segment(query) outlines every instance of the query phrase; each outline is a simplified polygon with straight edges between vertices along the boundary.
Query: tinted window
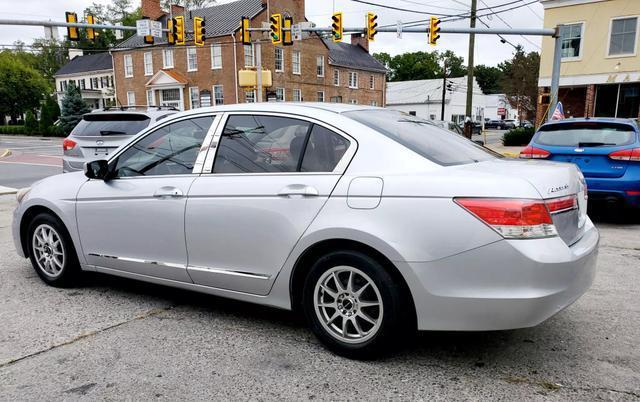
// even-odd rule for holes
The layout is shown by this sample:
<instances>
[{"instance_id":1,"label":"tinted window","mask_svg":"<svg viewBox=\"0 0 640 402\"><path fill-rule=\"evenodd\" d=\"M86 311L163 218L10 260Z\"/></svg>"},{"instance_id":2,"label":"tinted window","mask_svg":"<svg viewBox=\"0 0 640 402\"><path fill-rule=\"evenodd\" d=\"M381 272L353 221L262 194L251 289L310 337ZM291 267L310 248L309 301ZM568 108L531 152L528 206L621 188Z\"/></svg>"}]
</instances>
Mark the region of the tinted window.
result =
<instances>
[{"instance_id":1,"label":"tinted window","mask_svg":"<svg viewBox=\"0 0 640 402\"><path fill-rule=\"evenodd\" d=\"M440 165L455 165L486 161L500 156L485 148L455 133L435 126L428 121L400 112L389 110L361 110L363 111L346 112L345 115L373 129L424 157Z\"/></svg>"},{"instance_id":2,"label":"tinted window","mask_svg":"<svg viewBox=\"0 0 640 402\"><path fill-rule=\"evenodd\" d=\"M116 177L150 175L167 175L188 174L192 172L196 160L202 143L213 120L213 116L209 116L180 121L157 129L130 147L119 156L116 165Z\"/></svg>"},{"instance_id":3,"label":"tinted window","mask_svg":"<svg viewBox=\"0 0 640 402\"><path fill-rule=\"evenodd\" d=\"M303 172L332 172L349 146L349 141L335 133L321 126L314 125L304 152L304 156L300 170Z\"/></svg>"},{"instance_id":4,"label":"tinted window","mask_svg":"<svg viewBox=\"0 0 640 402\"><path fill-rule=\"evenodd\" d=\"M219 143L213 169L213 173L253 173L276 172L293 172L297 170L299 160L303 150L306 137L310 127L310 123L296 119L270 116L248 115L231 115L228 120Z\"/></svg>"},{"instance_id":5,"label":"tinted window","mask_svg":"<svg viewBox=\"0 0 640 402\"><path fill-rule=\"evenodd\" d=\"M102 114L91 114L85 115L72 131L71 135L79 137L86 136L123 135L131 135L136 134L148 126L151 119L147 116L139 114L109 113Z\"/></svg>"},{"instance_id":6,"label":"tinted window","mask_svg":"<svg viewBox=\"0 0 640 402\"><path fill-rule=\"evenodd\" d=\"M540 128L536 138L536 142L543 145L558 146L583 147L612 146L628 145L635 141L635 134L631 126L614 123L585 122L583 123L568 123L547 125Z\"/></svg>"}]
</instances>

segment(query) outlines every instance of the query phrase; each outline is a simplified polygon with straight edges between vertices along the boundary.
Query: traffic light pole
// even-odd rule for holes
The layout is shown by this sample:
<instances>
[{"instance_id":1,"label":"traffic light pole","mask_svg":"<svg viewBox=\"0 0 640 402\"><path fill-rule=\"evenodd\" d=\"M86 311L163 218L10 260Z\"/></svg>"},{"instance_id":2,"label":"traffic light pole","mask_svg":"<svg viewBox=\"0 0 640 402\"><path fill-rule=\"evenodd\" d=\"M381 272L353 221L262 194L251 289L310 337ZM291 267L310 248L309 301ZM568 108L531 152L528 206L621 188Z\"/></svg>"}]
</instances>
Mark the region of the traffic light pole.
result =
<instances>
[{"instance_id":1,"label":"traffic light pole","mask_svg":"<svg viewBox=\"0 0 640 402\"><path fill-rule=\"evenodd\" d=\"M255 57L257 73L256 82L257 86L256 95L256 102L263 102L262 74L262 70L261 51L261 44L259 41L255 43L254 48Z\"/></svg>"}]
</instances>

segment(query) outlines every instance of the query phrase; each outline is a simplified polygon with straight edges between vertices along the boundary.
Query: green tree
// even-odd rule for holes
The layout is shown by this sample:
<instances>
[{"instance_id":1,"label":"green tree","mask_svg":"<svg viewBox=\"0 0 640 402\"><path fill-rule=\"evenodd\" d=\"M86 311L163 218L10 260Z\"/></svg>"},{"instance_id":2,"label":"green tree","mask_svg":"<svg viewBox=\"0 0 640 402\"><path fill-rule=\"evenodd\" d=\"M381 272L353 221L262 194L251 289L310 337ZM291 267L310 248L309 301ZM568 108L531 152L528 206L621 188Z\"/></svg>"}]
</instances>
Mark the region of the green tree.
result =
<instances>
[{"instance_id":1,"label":"green tree","mask_svg":"<svg viewBox=\"0 0 640 402\"><path fill-rule=\"evenodd\" d=\"M392 57L387 53L377 53L373 55L376 59L385 65L390 70L386 78L390 81L395 81L416 80L440 78L443 75L442 66L446 60L448 73L450 77L458 77L466 75L466 68L463 64L463 59L457 56L451 51L440 53L436 51L430 52L420 52L411 52L398 55Z\"/></svg>"},{"instance_id":2,"label":"green tree","mask_svg":"<svg viewBox=\"0 0 640 402\"><path fill-rule=\"evenodd\" d=\"M26 134L30 135L36 133L38 130L38 123L34 114L31 110L26 111L25 119L25 123L24 125Z\"/></svg>"},{"instance_id":3,"label":"green tree","mask_svg":"<svg viewBox=\"0 0 640 402\"><path fill-rule=\"evenodd\" d=\"M40 39L35 39L32 45L32 51L36 58L34 67L41 72L48 81L53 85L54 83L54 75L68 60L68 50L64 47L62 43L54 39L50 40Z\"/></svg>"},{"instance_id":4,"label":"green tree","mask_svg":"<svg viewBox=\"0 0 640 402\"><path fill-rule=\"evenodd\" d=\"M50 90L49 85L41 73L26 63L22 57L16 57L18 52L4 51L0 53L0 116L10 115L14 124L20 115L28 110L34 110L40 107L40 102Z\"/></svg>"},{"instance_id":5,"label":"green tree","mask_svg":"<svg viewBox=\"0 0 640 402\"><path fill-rule=\"evenodd\" d=\"M503 71L499 68L490 66L483 65L479 65L474 68L474 74L479 85L482 90L484 94L492 94L501 93L501 82L504 75Z\"/></svg>"},{"instance_id":6,"label":"green tree","mask_svg":"<svg viewBox=\"0 0 640 402\"><path fill-rule=\"evenodd\" d=\"M83 115L90 112L90 109L82 97L79 89L73 84L69 83L62 101L61 116L60 118L62 127L65 133L69 134L81 119Z\"/></svg>"},{"instance_id":7,"label":"green tree","mask_svg":"<svg viewBox=\"0 0 640 402\"><path fill-rule=\"evenodd\" d=\"M42 106L41 112L40 125L40 132L44 134L50 133L52 129L51 128L60 115L60 109L57 102L53 96L48 96Z\"/></svg>"},{"instance_id":8,"label":"green tree","mask_svg":"<svg viewBox=\"0 0 640 402\"><path fill-rule=\"evenodd\" d=\"M535 116L537 102L540 55L536 52L525 53L519 45L512 59L502 63L498 66L504 73L504 77L502 81L502 88L511 106L516 107L529 118Z\"/></svg>"},{"instance_id":9,"label":"green tree","mask_svg":"<svg viewBox=\"0 0 640 402\"><path fill-rule=\"evenodd\" d=\"M448 50L438 55L439 61L446 62L448 74L448 76L453 78L458 77L462 77L467 75L467 68L464 64L464 58L457 56L452 50Z\"/></svg>"}]
</instances>

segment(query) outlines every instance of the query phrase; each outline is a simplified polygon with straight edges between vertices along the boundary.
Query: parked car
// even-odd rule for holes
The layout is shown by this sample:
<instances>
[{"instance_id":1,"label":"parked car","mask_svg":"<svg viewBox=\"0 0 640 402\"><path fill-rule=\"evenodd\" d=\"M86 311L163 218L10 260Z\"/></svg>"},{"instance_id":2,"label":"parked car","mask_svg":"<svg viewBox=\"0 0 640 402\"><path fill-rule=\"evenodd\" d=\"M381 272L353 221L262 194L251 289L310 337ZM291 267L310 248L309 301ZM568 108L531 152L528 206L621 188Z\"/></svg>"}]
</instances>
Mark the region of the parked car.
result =
<instances>
[{"instance_id":1,"label":"parked car","mask_svg":"<svg viewBox=\"0 0 640 402\"><path fill-rule=\"evenodd\" d=\"M503 120L487 120L489 121L485 121L485 129L499 129L499 130L503 129L504 125Z\"/></svg>"},{"instance_id":2,"label":"parked car","mask_svg":"<svg viewBox=\"0 0 640 402\"><path fill-rule=\"evenodd\" d=\"M84 115L82 119L63 142L63 172L82 171L85 162L104 158L115 151L121 145L129 141L131 137L147 127L178 111L173 108L139 106L135 107L127 106L128 107L107 108L95 111Z\"/></svg>"},{"instance_id":3,"label":"parked car","mask_svg":"<svg viewBox=\"0 0 640 402\"><path fill-rule=\"evenodd\" d=\"M479 122L475 121L471 123L473 123L472 130L472 135L480 135L482 132L482 124ZM464 135L464 122L460 122L458 126L459 126L463 133Z\"/></svg>"},{"instance_id":4,"label":"parked car","mask_svg":"<svg viewBox=\"0 0 640 402\"><path fill-rule=\"evenodd\" d=\"M427 120L435 125L439 127L456 133L462 136L464 136L463 128L459 125L454 123L441 120ZM476 143L480 145L484 145L484 140L480 138L471 139Z\"/></svg>"},{"instance_id":5,"label":"parked car","mask_svg":"<svg viewBox=\"0 0 640 402\"><path fill-rule=\"evenodd\" d=\"M514 120L511 119L507 119L502 121L503 123L501 129L506 130L512 129L517 127L519 123Z\"/></svg>"},{"instance_id":6,"label":"parked car","mask_svg":"<svg viewBox=\"0 0 640 402\"><path fill-rule=\"evenodd\" d=\"M431 122L396 111L364 106L325 103L311 104L256 103L197 109L168 117L103 159L86 163L85 171L49 177L19 192L12 230L18 254L29 258L39 277L51 286L70 286L83 269L303 312L313 332L331 351L354 358L370 357L401 344L417 330L500 330L535 326L570 305L589 288L594 278L599 234L586 214L587 203L582 175L575 165L532 161L508 160L451 132L435 127ZM279 139L285 136L292 139L286 146Z\"/></svg>"},{"instance_id":7,"label":"parked car","mask_svg":"<svg viewBox=\"0 0 640 402\"><path fill-rule=\"evenodd\" d=\"M534 126L532 122L526 120L522 120L517 122L517 127L522 128L534 128Z\"/></svg>"},{"instance_id":8,"label":"parked car","mask_svg":"<svg viewBox=\"0 0 640 402\"><path fill-rule=\"evenodd\" d=\"M549 122L540 127L528 146L520 153L520 158L549 160L574 163L580 168L585 177L588 187L589 199L597 201L606 201L612 203L618 203L633 207L640 207L640 142L638 125L634 120L606 118L585 118L583 119L571 119Z\"/></svg>"}]
</instances>

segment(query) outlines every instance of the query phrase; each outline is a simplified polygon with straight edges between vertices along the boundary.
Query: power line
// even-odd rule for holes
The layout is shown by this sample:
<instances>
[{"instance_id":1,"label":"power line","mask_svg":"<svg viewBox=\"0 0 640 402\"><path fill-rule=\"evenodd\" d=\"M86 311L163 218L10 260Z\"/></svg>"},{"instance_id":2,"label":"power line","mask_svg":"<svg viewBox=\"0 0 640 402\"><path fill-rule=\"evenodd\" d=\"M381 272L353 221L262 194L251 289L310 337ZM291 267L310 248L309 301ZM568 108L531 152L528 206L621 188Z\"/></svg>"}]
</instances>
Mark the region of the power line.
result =
<instances>
[{"instance_id":1,"label":"power line","mask_svg":"<svg viewBox=\"0 0 640 402\"><path fill-rule=\"evenodd\" d=\"M497 14L496 13L496 17L501 21L508 27L513 29L513 26L508 23L503 17ZM541 49L541 47L530 40L523 35L520 35L523 39L539 49ZM484 0L480 0L484 5L488 7ZM488 8L492 11L494 10L490 7Z\"/></svg>"}]
</instances>

